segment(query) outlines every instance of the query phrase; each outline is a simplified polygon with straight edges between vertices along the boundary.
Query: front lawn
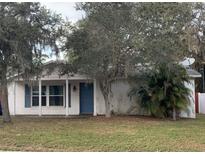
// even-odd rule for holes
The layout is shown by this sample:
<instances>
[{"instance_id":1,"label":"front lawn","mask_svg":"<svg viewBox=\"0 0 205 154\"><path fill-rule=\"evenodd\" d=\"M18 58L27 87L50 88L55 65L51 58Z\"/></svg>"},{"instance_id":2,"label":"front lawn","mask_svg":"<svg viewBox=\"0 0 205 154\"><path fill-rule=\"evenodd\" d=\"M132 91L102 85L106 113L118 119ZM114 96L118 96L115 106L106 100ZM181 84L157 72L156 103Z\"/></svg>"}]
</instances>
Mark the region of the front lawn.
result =
<instances>
[{"instance_id":1,"label":"front lawn","mask_svg":"<svg viewBox=\"0 0 205 154\"><path fill-rule=\"evenodd\" d=\"M15 117L12 124L3 124L0 121L0 151L6 150L23 151L205 151L205 115L199 115L196 120L188 119L183 119L175 122L167 120L154 119L145 117L133 117L135 116L127 117L113 117L109 119L102 117L83 117L79 118L49 117Z\"/></svg>"}]
</instances>

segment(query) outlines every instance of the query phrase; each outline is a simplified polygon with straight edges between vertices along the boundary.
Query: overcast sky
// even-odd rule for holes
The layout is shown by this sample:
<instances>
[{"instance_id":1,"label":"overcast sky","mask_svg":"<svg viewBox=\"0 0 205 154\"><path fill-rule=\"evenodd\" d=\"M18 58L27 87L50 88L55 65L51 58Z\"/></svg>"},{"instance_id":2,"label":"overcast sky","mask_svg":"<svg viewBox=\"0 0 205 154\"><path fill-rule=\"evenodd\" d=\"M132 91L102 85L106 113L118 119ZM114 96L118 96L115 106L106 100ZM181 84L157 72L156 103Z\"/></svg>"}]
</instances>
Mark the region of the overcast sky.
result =
<instances>
[{"instance_id":1,"label":"overcast sky","mask_svg":"<svg viewBox=\"0 0 205 154\"><path fill-rule=\"evenodd\" d=\"M84 12L82 11L77 11L75 8L75 3L73 2L41 2L41 4L45 6L49 9L57 13L57 14L61 14L64 19L68 18L68 20L72 22L73 23L74 23L80 19L84 16Z\"/></svg>"}]
</instances>

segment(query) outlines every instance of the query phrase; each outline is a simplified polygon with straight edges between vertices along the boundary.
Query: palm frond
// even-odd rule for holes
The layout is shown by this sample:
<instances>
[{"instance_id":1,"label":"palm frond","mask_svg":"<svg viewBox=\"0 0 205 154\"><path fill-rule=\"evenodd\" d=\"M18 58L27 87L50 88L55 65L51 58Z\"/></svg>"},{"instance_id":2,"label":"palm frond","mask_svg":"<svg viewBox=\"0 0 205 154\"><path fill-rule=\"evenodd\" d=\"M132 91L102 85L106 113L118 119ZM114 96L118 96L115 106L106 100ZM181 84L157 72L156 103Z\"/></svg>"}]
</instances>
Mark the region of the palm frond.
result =
<instances>
[{"instance_id":1,"label":"palm frond","mask_svg":"<svg viewBox=\"0 0 205 154\"><path fill-rule=\"evenodd\" d=\"M173 64L167 64L161 63L152 69L149 74L144 75L145 79L146 77L146 82L138 88L134 87L130 90L129 94L130 98L131 96L135 96L140 97L140 105L151 113L151 115L158 117L166 117L170 115L170 111L171 113L173 107L179 111L183 109L186 109L190 102L190 89L186 87L185 83L190 83L189 78L186 72L185 68L177 64L171 63ZM137 80L133 77L133 82Z\"/></svg>"}]
</instances>

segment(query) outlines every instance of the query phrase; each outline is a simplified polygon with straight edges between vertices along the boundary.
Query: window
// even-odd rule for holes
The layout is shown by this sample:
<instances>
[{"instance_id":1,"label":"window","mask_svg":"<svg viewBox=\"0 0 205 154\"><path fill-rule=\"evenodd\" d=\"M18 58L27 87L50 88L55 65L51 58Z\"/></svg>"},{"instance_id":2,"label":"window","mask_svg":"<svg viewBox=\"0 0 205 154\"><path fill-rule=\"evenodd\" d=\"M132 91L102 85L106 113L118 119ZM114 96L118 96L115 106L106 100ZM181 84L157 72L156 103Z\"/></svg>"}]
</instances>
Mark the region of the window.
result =
<instances>
[{"instance_id":1,"label":"window","mask_svg":"<svg viewBox=\"0 0 205 154\"><path fill-rule=\"evenodd\" d=\"M39 87L37 86L33 86L32 89L32 106L39 106ZM46 86L42 86L42 106L46 106Z\"/></svg>"},{"instance_id":2,"label":"window","mask_svg":"<svg viewBox=\"0 0 205 154\"><path fill-rule=\"evenodd\" d=\"M64 104L64 89L63 85L54 85L48 86L49 85L45 86L42 86L42 94L41 92L42 98L42 106L63 106ZM32 106L39 106L39 87L37 86L33 86L32 89L32 97L31 95Z\"/></svg>"},{"instance_id":3,"label":"window","mask_svg":"<svg viewBox=\"0 0 205 154\"><path fill-rule=\"evenodd\" d=\"M59 85L54 85L56 86L49 86L49 106L63 106L64 102L63 86Z\"/></svg>"}]
</instances>

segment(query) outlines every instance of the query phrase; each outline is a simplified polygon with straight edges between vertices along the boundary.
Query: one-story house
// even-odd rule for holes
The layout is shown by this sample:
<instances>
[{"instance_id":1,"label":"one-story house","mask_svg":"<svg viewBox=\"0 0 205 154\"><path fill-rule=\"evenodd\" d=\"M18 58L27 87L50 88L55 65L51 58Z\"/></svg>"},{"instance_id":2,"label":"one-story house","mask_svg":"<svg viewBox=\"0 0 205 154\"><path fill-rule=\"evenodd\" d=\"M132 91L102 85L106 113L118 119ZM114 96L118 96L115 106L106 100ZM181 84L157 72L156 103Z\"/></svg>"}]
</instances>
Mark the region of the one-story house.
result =
<instances>
[{"instance_id":1,"label":"one-story house","mask_svg":"<svg viewBox=\"0 0 205 154\"><path fill-rule=\"evenodd\" d=\"M91 79L85 76L77 74L71 76L63 75L59 75L58 69L54 69L49 75L43 70L42 76L36 80L32 80L28 82L18 77L15 78L8 86L9 109L11 115L40 115L38 116L47 115L63 115L67 116L74 115L91 114L95 116L105 114L105 102L98 83L97 79ZM142 114L141 110L134 99L130 99L127 94L130 89L129 83L125 81L118 81L112 85L112 91L113 95L111 99L111 111L116 114ZM190 83L185 85L190 88L192 93L190 97L191 103L187 111L180 112L182 117L186 117L195 118L195 87L194 78L202 76L199 73L191 69L186 69L190 77Z\"/></svg>"}]
</instances>

